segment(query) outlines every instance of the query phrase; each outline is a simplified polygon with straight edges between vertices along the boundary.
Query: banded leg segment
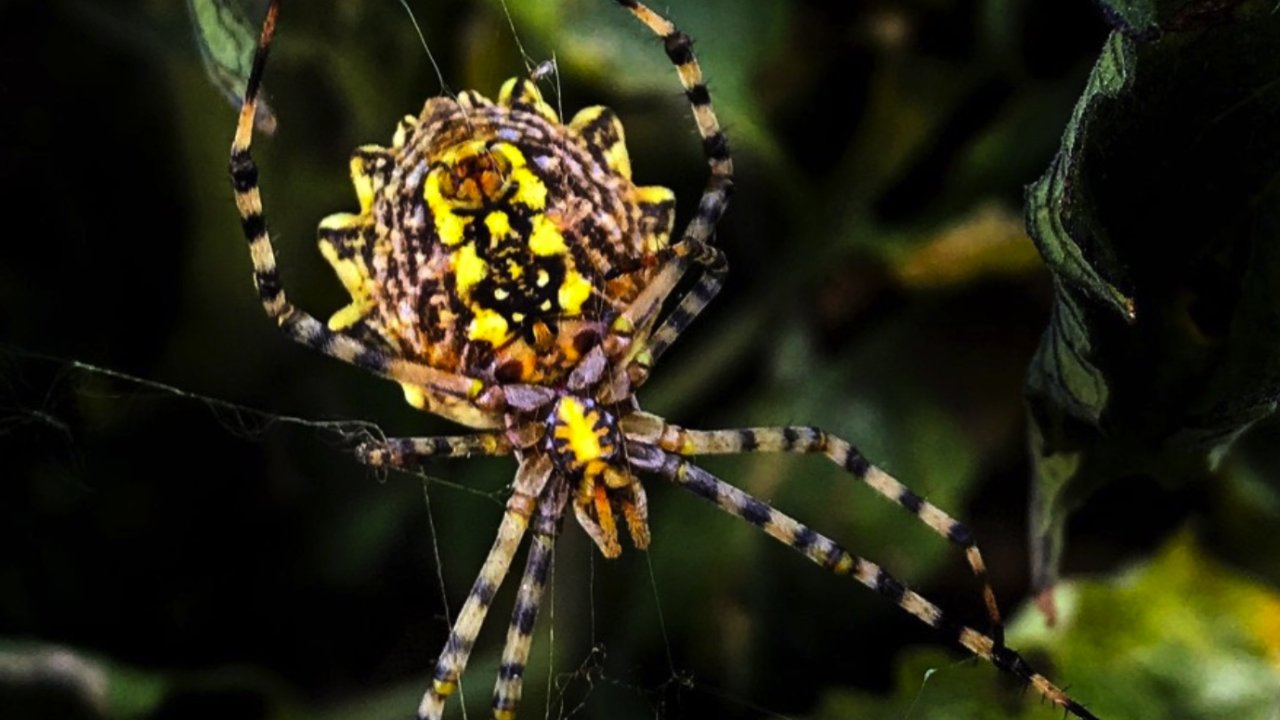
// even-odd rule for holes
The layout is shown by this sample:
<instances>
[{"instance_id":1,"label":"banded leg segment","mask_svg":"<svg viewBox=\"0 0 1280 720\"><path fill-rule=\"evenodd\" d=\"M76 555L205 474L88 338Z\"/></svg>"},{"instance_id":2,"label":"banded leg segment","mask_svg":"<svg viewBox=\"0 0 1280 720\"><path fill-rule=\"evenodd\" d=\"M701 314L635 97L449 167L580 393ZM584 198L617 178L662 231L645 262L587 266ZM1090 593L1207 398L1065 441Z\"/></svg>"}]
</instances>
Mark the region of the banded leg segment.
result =
<instances>
[{"instance_id":1,"label":"banded leg segment","mask_svg":"<svg viewBox=\"0 0 1280 720\"><path fill-rule=\"evenodd\" d=\"M434 458L450 459L477 456L505 456L513 453L513 448L506 437L499 433L479 433L470 435L403 438L391 438L384 441L367 441L358 446L355 451L358 458L368 466L401 469L410 469L416 467L425 459Z\"/></svg>"},{"instance_id":2,"label":"banded leg segment","mask_svg":"<svg viewBox=\"0 0 1280 720\"><path fill-rule=\"evenodd\" d=\"M532 499L514 495L509 501L494 543L468 596L452 628L443 650L438 660L431 687L423 697L418 712L418 720L440 720L448 697L456 691L459 678L465 668L475 641L491 603L508 572L510 564L526 531L533 508Z\"/></svg>"},{"instance_id":3,"label":"banded leg segment","mask_svg":"<svg viewBox=\"0 0 1280 720\"><path fill-rule=\"evenodd\" d=\"M447 698L457 690L459 679L466 665L478 634L492 601L508 572L510 565L538 504L538 499L546 485L552 470L550 458L544 455L522 461L516 475L513 492L509 499L494 543L468 596L454 623L436 666L431 687L424 695L418 711L418 720L441 720Z\"/></svg>"},{"instance_id":4,"label":"banded leg segment","mask_svg":"<svg viewBox=\"0 0 1280 720\"><path fill-rule=\"evenodd\" d=\"M710 172L708 180L693 218L685 228L681 241L672 250L685 246L692 251L693 260L707 270L693 289L640 347L633 350L631 355L642 376L720 290L727 267L722 254L709 245L716 226L727 208L733 189L733 164L727 138L720 126L699 64L693 52L691 39L668 20L636 0L617 0L621 4L663 41L666 54L674 66L692 110ZM662 273L656 281L667 285L660 295L664 299L686 269L681 262L669 272Z\"/></svg>"},{"instance_id":5,"label":"banded leg segment","mask_svg":"<svg viewBox=\"0 0 1280 720\"><path fill-rule=\"evenodd\" d=\"M661 356L708 305L722 288L728 269L726 258L717 248L704 246L706 252L705 259L700 259L704 272L689 291L663 320L656 329L633 348L631 362L641 370L641 376L645 376Z\"/></svg>"},{"instance_id":6,"label":"banded leg segment","mask_svg":"<svg viewBox=\"0 0 1280 720\"><path fill-rule=\"evenodd\" d=\"M494 717L498 720L513 720L522 695L523 679L532 644L532 636L550 568L555 541L562 521L568 489L567 484L560 483L539 506L532 530L533 536L507 636L494 690L493 701Z\"/></svg>"},{"instance_id":7,"label":"banded leg segment","mask_svg":"<svg viewBox=\"0 0 1280 720\"><path fill-rule=\"evenodd\" d=\"M708 241L716 225L726 209L733 185L733 164L727 139L720 127L700 66L693 52L691 39L668 20L636 0L618 0L619 4L629 11L663 41L666 53L676 70L691 106L711 175L700 201L696 215L686 228L683 237L685 241Z\"/></svg>"},{"instance_id":8,"label":"banded leg segment","mask_svg":"<svg viewBox=\"0 0 1280 720\"><path fill-rule=\"evenodd\" d=\"M684 456L731 454L781 453L822 454L881 495L913 514L939 535L961 548L972 571L982 585L983 598L991 626L991 635L998 646L1003 644L1003 625L1001 615L982 555L970 529L915 493L898 480L866 460L856 448L846 441L814 427L764 427L706 431L689 430L648 414L638 414L622 421L624 433L629 423L638 434L633 438L654 444L666 451Z\"/></svg>"},{"instance_id":9,"label":"banded leg segment","mask_svg":"<svg viewBox=\"0 0 1280 720\"><path fill-rule=\"evenodd\" d=\"M623 376L629 379L628 388L642 384L656 361L714 298L721 288L728 269L726 258L719 249L699 241L688 241L669 248L662 254L666 259L659 272L632 303L614 320L611 330L618 335L631 336L642 333L628 349L618 367L614 377ZM689 291L655 329L647 331L666 300L690 266L691 262L697 262L705 271Z\"/></svg>"},{"instance_id":10,"label":"banded leg segment","mask_svg":"<svg viewBox=\"0 0 1280 720\"><path fill-rule=\"evenodd\" d=\"M250 153L258 95L279 12L280 0L273 0L267 11L246 90L230 154L230 173L243 233L249 244L256 286L265 312L292 339L335 358L397 381L427 388L456 398L471 399L478 397L484 389L483 382L392 356L345 334L334 332L313 316L297 308L287 299L276 264L274 249L263 210L258 180L258 169Z\"/></svg>"},{"instance_id":11,"label":"banded leg segment","mask_svg":"<svg viewBox=\"0 0 1280 720\"><path fill-rule=\"evenodd\" d=\"M754 525L770 536L796 550L815 563L838 575L847 575L889 599L906 612L951 638L962 647L1029 685L1065 711L1083 720L1098 720L1095 716L1042 675L1034 671L1020 655L987 635L951 620L938 606L908 588L874 563L850 553L831 539L726 482L679 456L641 443L627 443L631 462L636 469L654 472L665 477L693 493L718 505L721 509Z\"/></svg>"}]
</instances>

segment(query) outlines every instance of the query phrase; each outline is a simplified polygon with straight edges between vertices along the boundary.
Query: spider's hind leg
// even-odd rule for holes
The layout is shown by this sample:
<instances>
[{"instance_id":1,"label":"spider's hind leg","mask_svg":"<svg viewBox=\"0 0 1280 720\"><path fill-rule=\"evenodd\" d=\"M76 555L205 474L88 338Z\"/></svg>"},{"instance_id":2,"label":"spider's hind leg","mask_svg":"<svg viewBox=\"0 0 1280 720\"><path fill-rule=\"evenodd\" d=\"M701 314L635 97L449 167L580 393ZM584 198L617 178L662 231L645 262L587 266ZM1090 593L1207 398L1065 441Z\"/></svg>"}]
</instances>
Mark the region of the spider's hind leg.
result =
<instances>
[{"instance_id":1,"label":"spider's hind leg","mask_svg":"<svg viewBox=\"0 0 1280 720\"><path fill-rule=\"evenodd\" d=\"M720 291L728 270L727 260L719 249L702 242L687 241L671 248L678 253L668 263L669 271L664 270L655 281L661 291L652 293L654 300L646 306L647 296L643 294L623 316L624 324L615 326L615 330L622 330L628 325L642 325L646 314L657 312L666 296L672 291L692 259L704 270L690 290L652 332L640 338L630 351L623 367L630 374L633 384L641 384L661 356L692 323Z\"/></svg>"},{"instance_id":2,"label":"spider's hind leg","mask_svg":"<svg viewBox=\"0 0 1280 720\"><path fill-rule=\"evenodd\" d=\"M717 504L721 509L754 525L767 534L801 553L813 562L838 575L847 575L892 601L905 611L945 635L968 651L984 659L1028 685L1066 712L1083 720L1098 720L1095 716L1041 674L1037 673L1017 652L995 641L992 637L952 620L936 605L908 588L876 564L851 553L829 538L675 454L643 442L628 442L629 459L635 469L657 473L696 495Z\"/></svg>"},{"instance_id":3,"label":"spider's hind leg","mask_svg":"<svg viewBox=\"0 0 1280 720\"><path fill-rule=\"evenodd\" d=\"M455 692L491 603L507 574L514 556L539 503L539 498L553 471L548 456L541 455L522 462L493 545L452 627L447 641L438 659L431 686L424 695L418 711L419 720L441 720L447 698Z\"/></svg>"},{"instance_id":4,"label":"spider's hind leg","mask_svg":"<svg viewBox=\"0 0 1280 720\"><path fill-rule=\"evenodd\" d=\"M492 704L495 718L499 720L513 720L522 694L524 673L532 645L532 636L551 564L554 546L562 522L568 491L567 483L556 481L540 505L533 522L532 539L523 575L520 584L495 685Z\"/></svg>"},{"instance_id":5,"label":"spider's hind leg","mask_svg":"<svg viewBox=\"0 0 1280 720\"><path fill-rule=\"evenodd\" d=\"M989 580L984 560L970 529L884 471L868 462L854 446L840 438L811 426L745 428L709 431L691 430L667 423L659 417L638 412L623 421L624 434L629 424L640 433L627 433L631 438L651 443L666 451L682 456L726 454L787 453L813 454L820 453L884 497L912 513L936 533L961 548L972 571L982 585L983 598L990 624L990 635L997 647L1003 646L1004 637L1003 622L994 591Z\"/></svg>"},{"instance_id":6,"label":"spider's hind leg","mask_svg":"<svg viewBox=\"0 0 1280 720\"><path fill-rule=\"evenodd\" d=\"M708 241L725 209L733 187L733 165L727 139L720 126L699 64L693 52L691 39L668 20L636 0L617 0L621 4L663 41L666 54L674 66L690 103L711 174L701 199L694 220L686 227L683 240Z\"/></svg>"}]
</instances>

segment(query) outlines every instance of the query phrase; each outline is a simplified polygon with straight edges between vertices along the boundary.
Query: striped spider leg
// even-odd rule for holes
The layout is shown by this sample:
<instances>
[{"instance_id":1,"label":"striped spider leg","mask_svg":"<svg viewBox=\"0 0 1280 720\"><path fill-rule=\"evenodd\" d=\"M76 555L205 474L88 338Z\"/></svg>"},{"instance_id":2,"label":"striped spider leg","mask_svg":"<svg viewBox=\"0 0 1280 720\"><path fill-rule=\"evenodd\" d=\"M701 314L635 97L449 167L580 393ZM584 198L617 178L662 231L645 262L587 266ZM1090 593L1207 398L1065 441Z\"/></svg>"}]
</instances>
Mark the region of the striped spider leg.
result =
<instances>
[{"instance_id":1,"label":"striped spider leg","mask_svg":"<svg viewBox=\"0 0 1280 720\"><path fill-rule=\"evenodd\" d=\"M710 500L840 574L852 572L860 582L890 597L906 611L934 628L952 628L940 609L883 572L878 566L843 551L833 542L684 460L685 455L774 452L821 453L883 496L917 516L928 527L963 550L970 568L980 582L990 625L989 635L958 625L953 636L961 646L1019 678L1066 711L1084 719L1095 717L1027 664L1018 654L1004 645L1003 619L972 531L883 471L869 463L850 443L812 427L753 428L719 431L692 431L666 423L662 418L638 411L620 419L634 468L656 472ZM623 369L631 381L629 390L643 383L654 363L717 294L728 268L723 254L708 243L733 190L732 167L728 146L710 103L710 98L688 37L667 20L635 0L617 0L662 39L689 98L712 173L694 219L686 229L682 242L670 248L674 257L656 283L645 290L655 297L652 307L636 303L637 316L619 318L636 322L643 312L656 312L687 266L688 257L693 255L704 269L703 275L649 336L635 344ZM829 550L818 556L806 549L824 543ZM615 322L615 330L628 329Z\"/></svg>"},{"instance_id":2,"label":"striped spider leg","mask_svg":"<svg viewBox=\"0 0 1280 720\"><path fill-rule=\"evenodd\" d=\"M1068 713L1084 720L1098 720L1095 716L1042 675L1033 670L1019 654L988 635L953 621L936 605L908 588L876 564L849 552L829 538L690 462L682 454L645 441L632 441L627 444L629 460L635 469L660 475L698 496L714 503L724 511L753 525L836 575L849 575L860 583L884 596L908 613L947 636L971 653L988 661L1033 688ZM797 443L825 443L823 451L834 457L843 454L846 461L855 457L850 470L866 479L874 473L879 475L875 482L893 480L868 464L846 442L806 429L792 429L798 434L808 431L808 438L797 438ZM751 431L760 442L760 447L773 446L779 451L787 451L775 438L765 437L774 432L782 435L783 429L760 429ZM743 431L720 431L701 433L670 428L688 439L710 440ZM717 441L708 444L723 452L735 452ZM798 445L796 451L807 452Z\"/></svg>"},{"instance_id":3,"label":"striped spider leg","mask_svg":"<svg viewBox=\"0 0 1280 720\"><path fill-rule=\"evenodd\" d=\"M818 428L806 426L762 427L707 431L685 429L650 413L637 412L622 420L623 431L629 439L642 441L682 457L706 455L780 453L820 454L886 498L914 515L936 533L962 549L974 575L981 583L984 603L991 625L989 633L996 647L1003 646L1003 624L994 592L989 580L985 563L970 529L881 469L869 463L853 445Z\"/></svg>"},{"instance_id":4,"label":"striped spider leg","mask_svg":"<svg viewBox=\"0 0 1280 720\"><path fill-rule=\"evenodd\" d=\"M572 438L573 430L561 421L563 413L552 412L546 420L532 420L502 432L486 432L467 435L391 439L365 442L355 450L358 458L373 468L408 470L430 459L517 455L521 460L498 535L450 631L429 687L417 712L420 719L437 720L442 717L446 701L455 691L493 598L504 579L526 529L531 523L533 535L507 635L492 700L493 716L499 720L513 720L523 687L523 676L531 648L533 632L559 529L574 480L581 489L589 476L568 466L582 461L582 452L575 444L559 442L559 436ZM575 515L608 557L620 553L610 519L602 527L583 512L605 496L593 491L575 499ZM562 404L554 395L539 387L512 385L503 388L508 407L535 417L548 406ZM565 386L573 393L586 395L604 379L604 354L598 347L573 373ZM621 505L637 548L648 547L648 532L643 490L633 483L631 501ZM572 407L579 402L573 394L563 403ZM610 505L599 514L608 519Z\"/></svg>"},{"instance_id":5,"label":"striped spider leg","mask_svg":"<svg viewBox=\"0 0 1280 720\"><path fill-rule=\"evenodd\" d=\"M655 261L667 260L658 276L645 291L644 302L637 302L613 323L615 333L626 334L641 326L660 309L662 302L671 292L692 261L705 270L690 291L680 299L677 305L644 340L633 345L621 370L627 372L635 385L641 385L656 361L718 293L722 286L728 269L724 255L710 243L716 227L728 206L733 190L733 164L727 138L721 129L699 64L693 52L691 39L671 22L636 0L616 0L662 40L667 57L673 64L691 107L710 173L693 218L686 227L680 242L650 260Z\"/></svg>"},{"instance_id":6,"label":"striped spider leg","mask_svg":"<svg viewBox=\"0 0 1280 720\"><path fill-rule=\"evenodd\" d=\"M531 521L534 525L534 537L517 601L503 661L506 672L500 673L494 696L495 717L514 717L513 706L520 693L520 681L530 648L532 631L566 494L565 484L559 476L552 481L553 467L549 455L539 454L522 460L493 545L454 623L437 663L431 686L423 696L417 717L437 720L442 717L447 699L455 692L491 603L508 572L510 565ZM539 500L550 479L550 498Z\"/></svg>"},{"instance_id":7,"label":"striped spider leg","mask_svg":"<svg viewBox=\"0 0 1280 720\"><path fill-rule=\"evenodd\" d=\"M553 485L539 505L532 527L532 539L514 606L494 688L492 706L496 720L513 720L522 694L524 672L532 646L532 635L552 561L554 545L561 526L569 487L567 483L560 482Z\"/></svg>"},{"instance_id":8,"label":"striped spider leg","mask_svg":"<svg viewBox=\"0 0 1280 720\"><path fill-rule=\"evenodd\" d=\"M699 64L692 51L690 39L673 24L635 0L617 0L660 37L690 101L711 174L695 217L686 228L682 242L672 247L673 252L689 247L706 271L645 341L637 343L630 352L628 369L636 386L642 383L653 364L718 293L728 268L723 253L708 244L733 189L733 166L727 141L719 126ZM983 584L984 601L991 625L990 633L997 645L1003 644L1003 626L998 605L980 552L969 530L877 468L868 465L848 443L832 437L832 450L827 450L827 435L809 428L762 429L693 434L670 425L668 431L685 433L676 440L685 442L691 454L738 453L754 451L823 452L885 496L914 513L938 533L963 548L973 572ZM656 283L645 291L668 293L685 268L686 257L676 257L663 269L674 275L670 287ZM822 441L803 448L785 441L801 430ZM862 466L858 469L845 464L845 458ZM778 447L761 447L760 442L774 442Z\"/></svg>"},{"instance_id":9,"label":"striped spider leg","mask_svg":"<svg viewBox=\"0 0 1280 720\"><path fill-rule=\"evenodd\" d=\"M471 401L492 402L493 396L481 397L486 385L480 380L393 355L349 334L335 330L288 301L276 264L274 247L263 210L257 166L251 155L256 108L263 75L279 12L279 0L272 0L266 14L231 148L230 171L237 209L240 215L243 234L249 245L256 287L265 312L289 338L331 357L393 380L420 388L446 406L460 408L458 413L477 418L485 413L477 407L462 408Z\"/></svg>"},{"instance_id":10,"label":"striped spider leg","mask_svg":"<svg viewBox=\"0 0 1280 720\"><path fill-rule=\"evenodd\" d=\"M522 539L532 524L532 540L516 599L491 704L496 719L513 720L522 691L523 676L532 644L532 636L570 488L563 475L555 471L550 454L529 454L521 460L494 543L452 626L431 683L420 704L418 718L441 719L446 701L455 692L491 603L505 578ZM430 458L464 458L479 454L500 456L513 454L513 448L502 433L481 433L464 436L390 439L384 442L368 442L356 450L361 460L376 468L409 469Z\"/></svg>"}]
</instances>

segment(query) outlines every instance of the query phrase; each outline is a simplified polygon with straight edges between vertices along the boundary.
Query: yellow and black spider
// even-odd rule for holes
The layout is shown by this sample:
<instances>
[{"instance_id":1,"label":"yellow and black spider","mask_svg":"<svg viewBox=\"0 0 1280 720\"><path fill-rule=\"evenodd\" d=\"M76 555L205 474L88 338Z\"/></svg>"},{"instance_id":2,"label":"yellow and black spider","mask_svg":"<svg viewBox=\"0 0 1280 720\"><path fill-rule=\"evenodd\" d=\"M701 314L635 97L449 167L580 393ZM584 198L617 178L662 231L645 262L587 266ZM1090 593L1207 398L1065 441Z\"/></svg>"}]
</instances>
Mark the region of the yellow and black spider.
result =
<instances>
[{"instance_id":1,"label":"yellow and black spider","mask_svg":"<svg viewBox=\"0 0 1280 720\"><path fill-rule=\"evenodd\" d=\"M485 616L526 532L533 536L494 690L494 717L513 718L556 537L567 506L606 558L620 555L618 515L639 550L650 544L643 474L662 477L738 516L837 575L849 575L1081 718L1095 717L1003 644L1001 616L971 531L869 462L849 443L811 426L692 431L641 410L635 395L655 362L719 291L728 265L710 239L733 191L733 163L688 36L636 0L616 0L662 40L690 102L711 175L692 218L674 244L675 197L669 189L633 183L621 122L605 107L587 107L565 124L528 79L511 79L494 102L473 91L428 100L419 116L402 119L390 147L363 146L354 153L350 168L360 212L330 215L319 226L319 246L353 299L325 324L288 302L278 274L250 149L258 93L280 6L276 0L268 8L231 151L231 177L263 307L290 339L400 383L410 404L479 431L462 436L395 439L362 445L357 451L363 462L382 467L410 467L424 458L513 455L520 463L494 544L454 624L417 714L437 720L459 681ZM986 634L950 620L940 609L867 560L690 462L698 454L821 453L962 549L982 588L992 629ZM698 279L669 311L662 312L683 276L696 269Z\"/></svg>"}]
</instances>

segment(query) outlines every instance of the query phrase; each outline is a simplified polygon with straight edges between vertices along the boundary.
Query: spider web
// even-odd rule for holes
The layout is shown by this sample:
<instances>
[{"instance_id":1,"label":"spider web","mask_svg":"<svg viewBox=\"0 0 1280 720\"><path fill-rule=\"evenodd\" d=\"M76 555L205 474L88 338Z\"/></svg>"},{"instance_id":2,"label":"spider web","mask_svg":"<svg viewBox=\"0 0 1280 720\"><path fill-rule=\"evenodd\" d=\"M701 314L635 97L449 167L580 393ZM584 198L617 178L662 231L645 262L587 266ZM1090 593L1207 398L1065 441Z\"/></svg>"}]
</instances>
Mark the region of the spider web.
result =
<instances>
[{"instance_id":1,"label":"spider web","mask_svg":"<svg viewBox=\"0 0 1280 720\"><path fill-rule=\"evenodd\" d=\"M76 447L92 429L84 428L65 404L105 401L126 415L173 402L201 408L211 415L221 433L254 444L272 444L280 434L300 429L304 440L323 442L325 453L340 454L366 440L386 438L387 433L375 422L353 419L315 419L272 412L92 364L9 347L0 347L0 382L9 400L0 405L0 439L30 441L31 436L51 437L80 473L93 458ZM540 652L547 668L541 709L536 703L537 688L527 687L523 714L558 719L592 716L593 696L604 687L631 699L623 704L646 709L654 718L681 717L685 699L692 692L759 717L784 718L791 716L758 705L745 696L697 680L690 671L682 669L667 632L659 581L650 557L643 553L645 581L653 600L653 617L640 619L659 625L668 677L655 681L641 681L629 670L609 665L610 608L597 601L599 562L594 545L578 542L578 557L567 558L585 565L588 578L586 590L557 581L557 570L565 560L563 539L552 566L531 665L538 664ZM436 519L457 497L434 501L437 488L477 499L498 509L505 503L506 488L486 490L427 471L395 474L415 477L421 484L435 584L442 598L460 597L466 588L450 587L445 571L452 561ZM480 640L494 647L478 647L450 714L471 717L487 703L493 667L485 667L499 650L507 619L498 600ZM557 639L557 631L582 624L582 618L563 614L556 598L567 591L587 596L587 649L567 651ZM438 637L442 639L453 618L447 611L439 620ZM471 706L467 706L465 688L473 683L483 690L473 690ZM466 474L465 466L456 472L440 467L444 475ZM506 582L508 589L519 581L515 571ZM204 433L210 430L196 426L190 432ZM35 376L48 383L39 389ZM567 526L565 534L578 534ZM97 420L111 424L111 417ZM563 656L568 651L578 659Z\"/></svg>"}]
</instances>

